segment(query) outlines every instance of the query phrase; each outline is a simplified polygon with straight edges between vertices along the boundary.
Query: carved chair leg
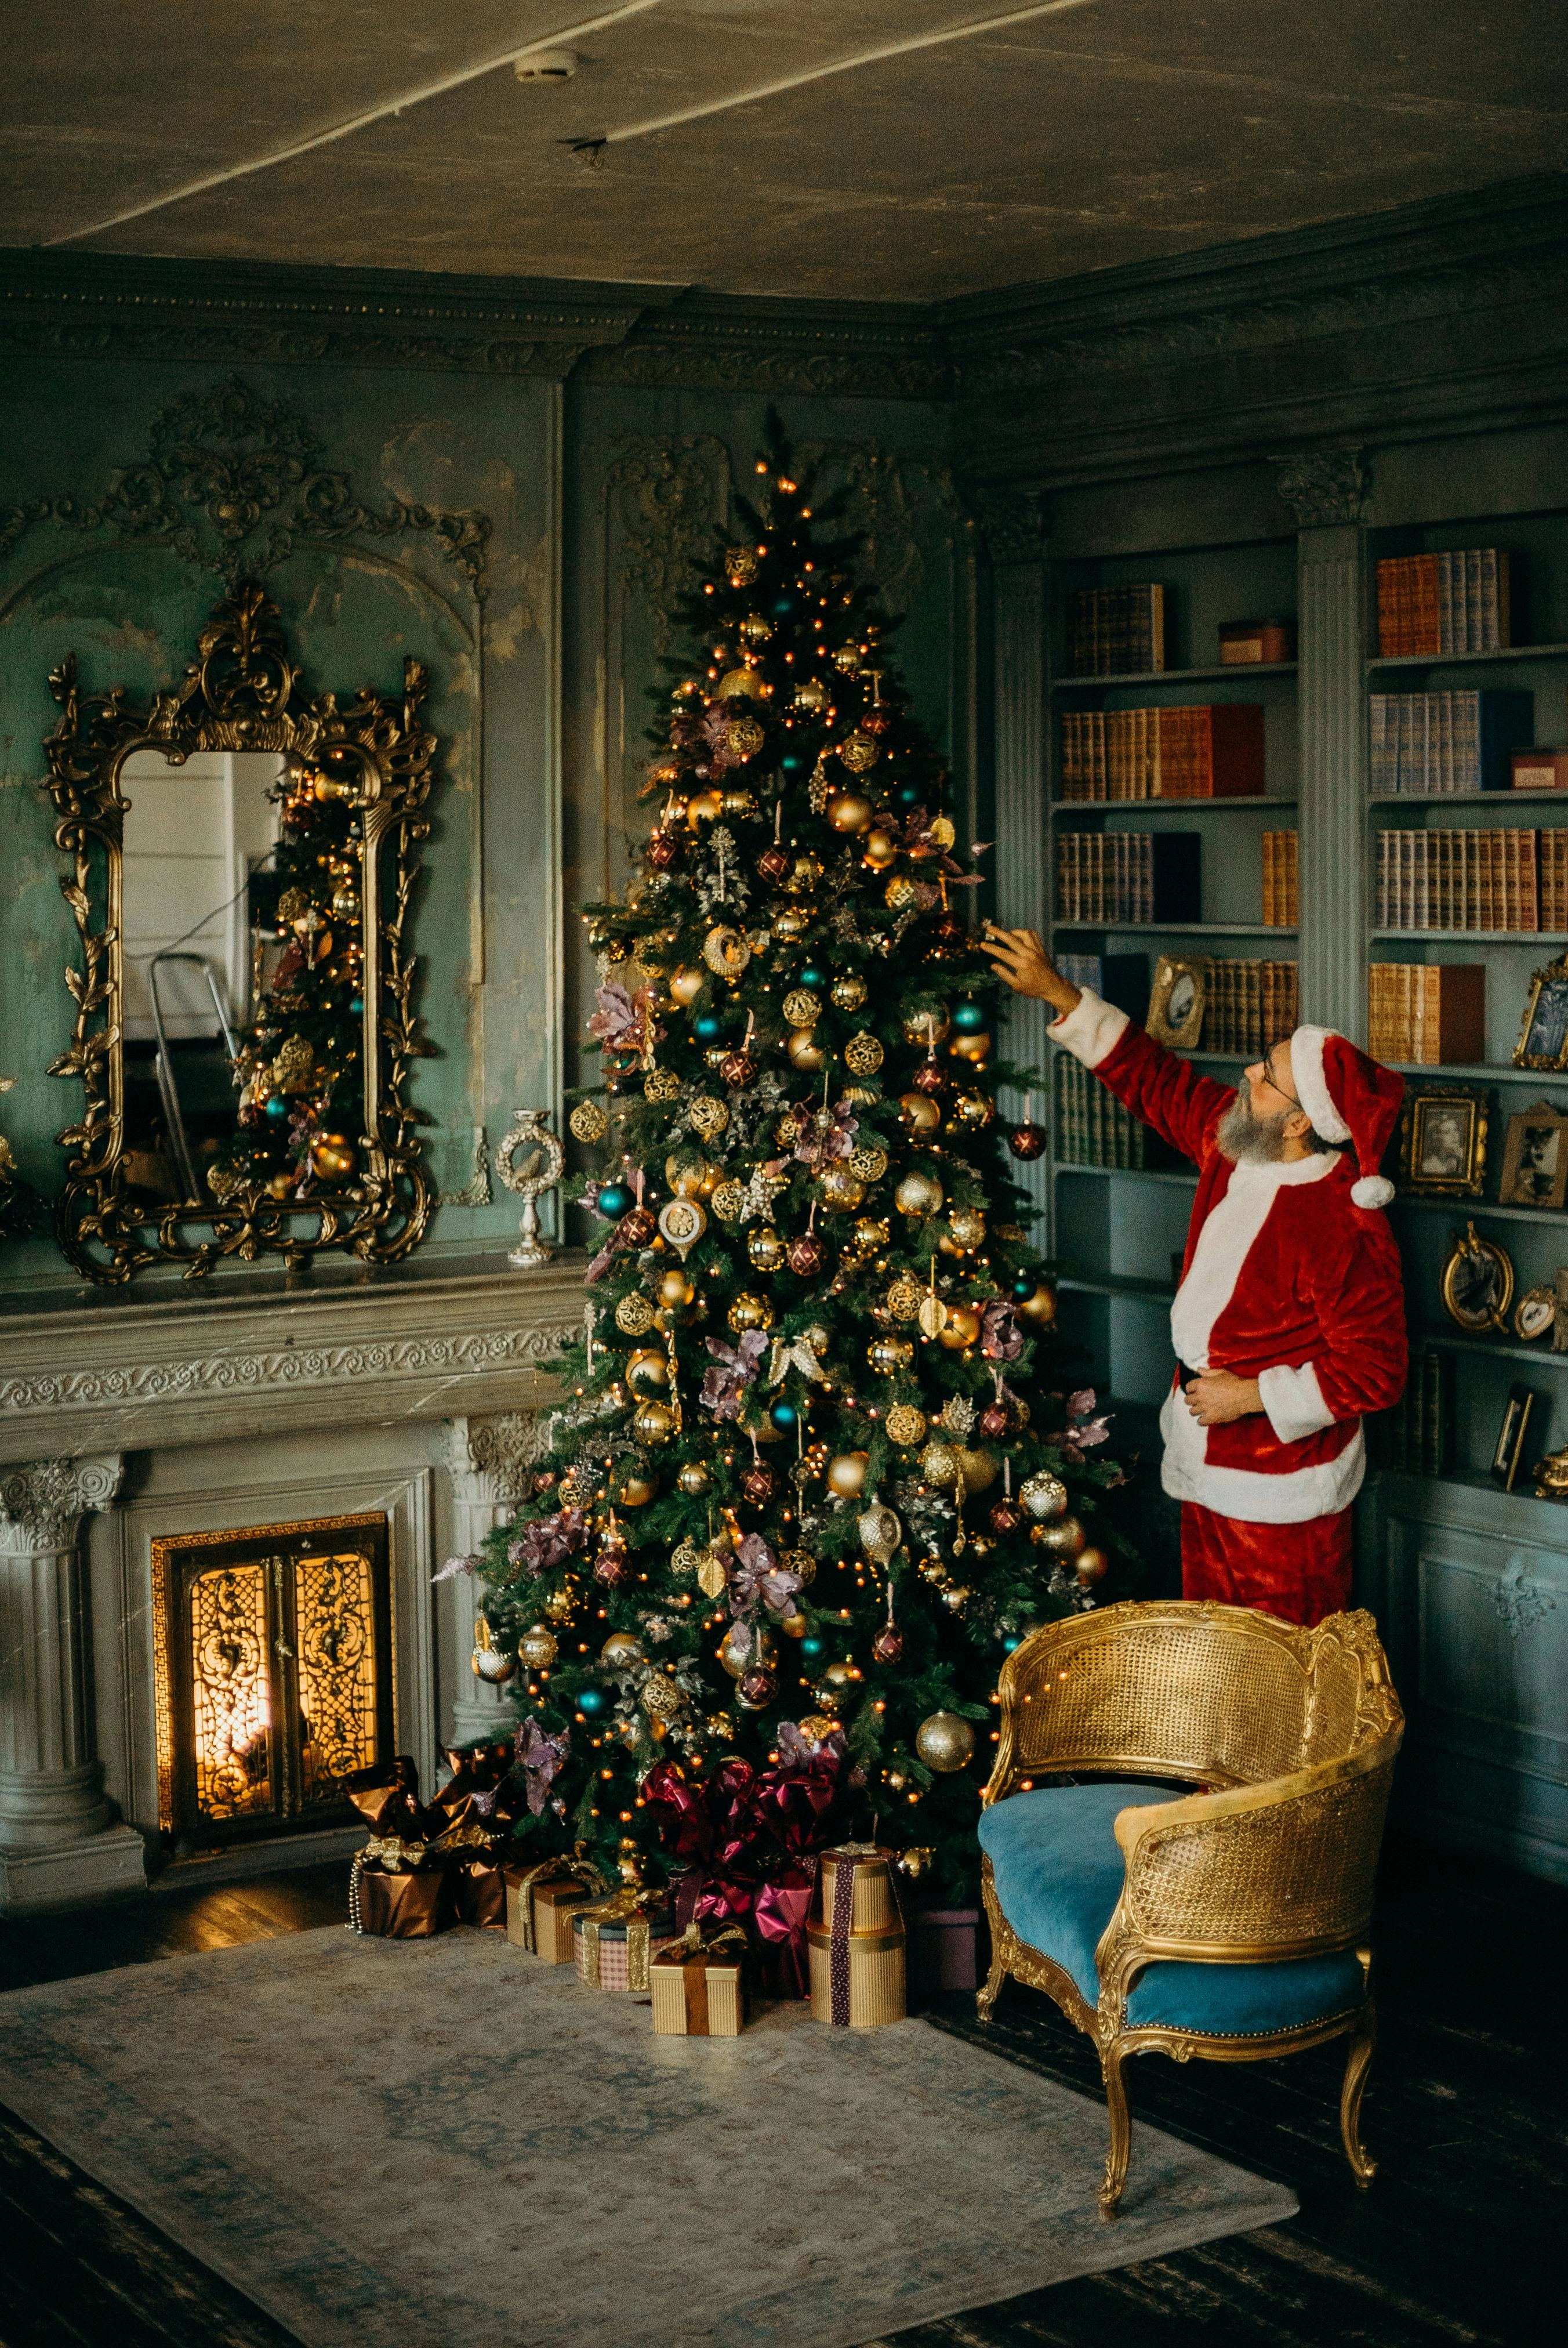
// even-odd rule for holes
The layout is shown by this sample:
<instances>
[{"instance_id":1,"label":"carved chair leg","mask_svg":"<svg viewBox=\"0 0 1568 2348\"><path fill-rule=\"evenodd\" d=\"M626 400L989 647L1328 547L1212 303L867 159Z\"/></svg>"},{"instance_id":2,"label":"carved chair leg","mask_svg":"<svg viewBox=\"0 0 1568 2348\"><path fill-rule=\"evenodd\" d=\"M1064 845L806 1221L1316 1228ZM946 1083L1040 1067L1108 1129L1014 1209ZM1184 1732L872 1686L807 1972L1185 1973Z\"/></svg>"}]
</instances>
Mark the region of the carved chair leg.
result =
<instances>
[{"instance_id":1,"label":"carved chair leg","mask_svg":"<svg viewBox=\"0 0 1568 2348\"><path fill-rule=\"evenodd\" d=\"M1101 2049L1102 2069L1110 2121L1110 2143L1099 2200L1101 2217L1108 2220L1116 2218L1129 2165L1131 2144L1131 2116L1122 2067L1126 2057L1114 2043Z\"/></svg>"},{"instance_id":2,"label":"carved chair leg","mask_svg":"<svg viewBox=\"0 0 1568 2348\"><path fill-rule=\"evenodd\" d=\"M1377 2164L1366 2152L1359 2137L1360 2105L1375 2045L1375 2028L1369 2017L1366 2024L1351 2035L1340 2098L1340 2126L1343 2147L1358 2186L1365 2188L1377 2173Z\"/></svg>"},{"instance_id":3,"label":"carved chair leg","mask_svg":"<svg viewBox=\"0 0 1568 2348\"><path fill-rule=\"evenodd\" d=\"M987 1979L983 1986L977 1993L977 2015L981 2022L989 2022L992 2015L997 1998L1007 1975L1005 1964L1000 1957L993 1953Z\"/></svg>"}]
</instances>

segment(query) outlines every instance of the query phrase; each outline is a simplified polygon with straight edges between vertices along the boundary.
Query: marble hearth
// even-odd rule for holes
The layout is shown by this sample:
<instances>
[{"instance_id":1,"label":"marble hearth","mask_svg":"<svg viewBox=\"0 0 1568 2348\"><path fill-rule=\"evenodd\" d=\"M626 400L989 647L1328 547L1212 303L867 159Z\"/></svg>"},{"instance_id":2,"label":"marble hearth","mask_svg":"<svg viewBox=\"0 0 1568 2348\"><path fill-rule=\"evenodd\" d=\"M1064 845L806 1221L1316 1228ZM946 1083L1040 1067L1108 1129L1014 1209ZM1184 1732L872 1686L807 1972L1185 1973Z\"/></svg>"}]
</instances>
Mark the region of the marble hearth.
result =
<instances>
[{"instance_id":1,"label":"marble hearth","mask_svg":"<svg viewBox=\"0 0 1568 2348\"><path fill-rule=\"evenodd\" d=\"M518 1274L499 1250L475 1257L427 1256L391 1272L330 1263L300 1286L265 1270L203 1292L156 1280L118 1293L63 1288L0 1303L0 1909L31 1910L145 1884L158 1822L150 1546L156 1539L374 1509L386 1513L391 1532L397 1740L430 1783L440 1745L482 1735L503 1705L468 1670L478 1584L464 1575L431 1587L441 1559L467 1550L508 1513L528 1467L538 1414L557 1391L547 1365L560 1338L581 1325L583 1262L568 1255L542 1272Z\"/></svg>"}]
</instances>

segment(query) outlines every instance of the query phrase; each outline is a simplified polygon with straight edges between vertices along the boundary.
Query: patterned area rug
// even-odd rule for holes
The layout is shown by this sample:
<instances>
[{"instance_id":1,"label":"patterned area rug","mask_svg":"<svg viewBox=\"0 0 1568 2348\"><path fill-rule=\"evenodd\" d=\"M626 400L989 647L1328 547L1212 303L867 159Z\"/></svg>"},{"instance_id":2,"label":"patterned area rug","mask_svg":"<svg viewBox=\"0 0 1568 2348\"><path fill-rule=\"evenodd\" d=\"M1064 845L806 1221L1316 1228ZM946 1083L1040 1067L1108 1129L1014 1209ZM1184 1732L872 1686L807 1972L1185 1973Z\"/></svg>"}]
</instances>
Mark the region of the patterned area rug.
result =
<instances>
[{"instance_id":1,"label":"patterned area rug","mask_svg":"<svg viewBox=\"0 0 1568 2348\"><path fill-rule=\"evenodd\" d=\"M489 1934L458 1930L430 1941L391 1943L329 1929L0 1996L0 2100L315 2348L866 2348L895 2331L1040 2286L1289 2217L1288 2192L1141 2126L1122 2219L1106 2226L1095 2209L1106 2123L1097 2105L913 2020L876 2033L830 2033L798 2007L772 2007L737 2041L654 2038L646 2004L587 1990Z\"/></svg>"}]
</instances>

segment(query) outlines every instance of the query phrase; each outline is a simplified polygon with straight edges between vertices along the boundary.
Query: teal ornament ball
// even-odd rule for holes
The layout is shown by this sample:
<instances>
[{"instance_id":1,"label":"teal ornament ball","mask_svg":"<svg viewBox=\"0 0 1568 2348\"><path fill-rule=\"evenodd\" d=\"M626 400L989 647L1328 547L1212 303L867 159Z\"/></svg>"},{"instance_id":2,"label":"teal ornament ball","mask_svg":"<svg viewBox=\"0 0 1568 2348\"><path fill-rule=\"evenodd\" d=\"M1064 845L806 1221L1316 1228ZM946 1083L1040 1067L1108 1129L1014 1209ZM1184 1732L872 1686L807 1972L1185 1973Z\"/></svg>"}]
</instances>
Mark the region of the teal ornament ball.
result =
<instances>
[{"instance_id":1,"label":"teal ornament ball","mask_svg":"<svg viewBox=\"0 0 1568 2348\"><path fill-rule=\"evenodd\" d=\"M797 1422L798 1413L794 1404L785 1398L780 1398L772 1406L770 1414L773 1423L781 1429L786 1431L794 1428Z\"/></svg>"},{"instance_id":2,"label":"teal ornament ball","mask_svg":"<svg viewBox=\"0 0 1568 2348\"><path fill-rule=\"evenodd\" d=\"M694 1035L702 1042L712 1042L718 1040L723 1031L723 1020L717 1015L710 1011L699 1014L692 1023Z\"/></svg>"},{"instance_id":3,"label":"teal ornament ball","mask_svg":"<svg viewBox=\"0 0 1568 2348\"><path fill-rule=\"evenodd\" d=\"M618 1220L630 1210L634 1202L632 1193L629 1186L617 1182L605 1185L597 1194L597 1204L599 1212L609 1219Z\"/></svg>"},{"instance_id":4,"label":"teal ornament ball","mask_svg":"<svg viewBox=\"0 0 1568 2348\"><path fill-rule=\"evenodd\" d=\"M798 973L799 983L809 989L819 990L827 983L827 973L819 966L813 963L806 963Z\"/></svg>"},{"instance_id":5,"label":"teal ornament ball","mask_svg":"<svg viewBox=\"0 0 1568 2348\"><path fill-rule=\"evenodd\" d=\"M912 808L920 803L921 794L918 786L912 783L907 783L900 787L897 794L897 804L907 808Z\"/></svg>"},{"instance_id":6,"label":"teal ornament ball","mask_svg":"<svg viewBox=\"0 0 1568 2348\"><path fill-rule=\"evenodd\" d=\"M782 770L787 773L793 773L800 770L804 767L804 760L798 753L787 752L780 759L779 763Z\"/></svg>"},{"instance_id":7,"label":"teal ornament ball","mask_svg":"<svg viewBox=\"0 0 1568 2348\"><path fill-rule=\"evenodd\" d=\"M1004 1652L1009 1654L1017 1650L1021 1643L1020 1639L1015 1635L1009 1635L1003 1640Z\"/></svg>"},{"instance_id":8,"label":"teal ornament ball","mask_svg":"<svg viewBox=\"0 0 1568 2348\"><path fill-rule=\"evenodd\" d=\"M1022 1274L1014 1280L1012 1286L1012 1295L1018 1302L1025 1302L1033 1295L1038 1283L1033 1274Z\"/></svg>"},{"instance_id":9,"label":"teal ornament ball","mask_svg":"<svg viewBox=\"0 0 1568 2348\"><path fill-rule=\"evenodd\" d=\"M985 1028L987 1015L982 1005L970 1000L965 1000L956 1005L952 1014L952 1025L960 1034L978 1034Z\"/></svg>"},{"instance_id":10,"label":"teal ornament ball","mask_svg":"<svg viewBox=\"0 0 1568 2348\"><path fill-rule=\"evenodd\" d=\"M267 1099L265 1106L265 1113L268 1117L276 1120L283 1119L288 1114L287 1103L281 1096L273 1095Z\"/></svg>"},{"instance_id":11,"label":"teal ornament ball","mask_svg":"<svg viewBox=\"0 0 1568 2348\"><path fill-rule=\"evenodd\" d=\"M823 1653L824 1642L820 1637L813 1634L808 1634L800 1641L800 1651L804 1657L815 1657Z\"/></svg>"},{"instance_id":12,"label":"teal ornament ball","mask_svg":"<svg viewBox=\"0 0 1568 2348\"><path fill-rule=\"evenodd\" d=\"M606 1700L604 1693L598 1688L589 1687L580 1691L576 1699L576 1707L586 1715L595 1715L603 1711Z\"/></svg>"}]
</instances>

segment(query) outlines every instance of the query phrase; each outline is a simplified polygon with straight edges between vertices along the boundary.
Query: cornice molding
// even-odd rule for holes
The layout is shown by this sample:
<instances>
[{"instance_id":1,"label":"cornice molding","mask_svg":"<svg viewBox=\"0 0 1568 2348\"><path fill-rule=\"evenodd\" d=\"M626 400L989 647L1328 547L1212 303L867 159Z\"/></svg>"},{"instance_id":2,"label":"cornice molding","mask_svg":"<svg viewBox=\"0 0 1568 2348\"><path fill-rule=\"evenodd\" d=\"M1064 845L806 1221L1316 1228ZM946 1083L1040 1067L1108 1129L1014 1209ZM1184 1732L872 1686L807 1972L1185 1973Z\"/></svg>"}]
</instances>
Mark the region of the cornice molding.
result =
<instances>
[{"instance_id":1,"label":"cornice molding","mask_svg":"<svg viewBox=\"0 0 1568 2348\"><path fill-rule=\"evenodd\" d=\"M1364 449L1347 447L1312 449L1270 458L1276 468L1278 494L1294 512L1299 529L1353 523L1361 519L1371 493L1371 478Z\"/></svg>"}]
</instances>

